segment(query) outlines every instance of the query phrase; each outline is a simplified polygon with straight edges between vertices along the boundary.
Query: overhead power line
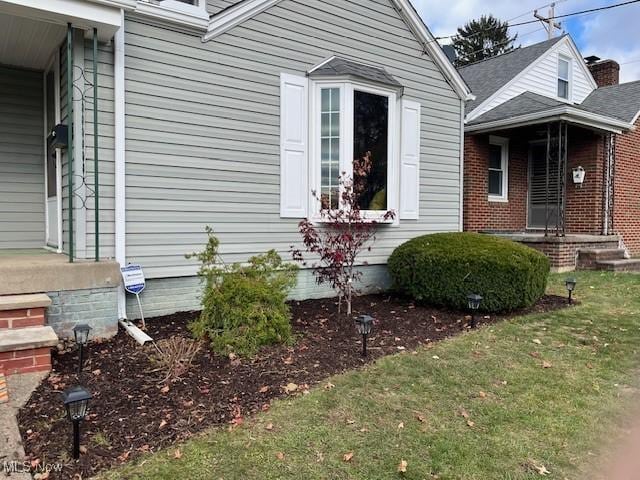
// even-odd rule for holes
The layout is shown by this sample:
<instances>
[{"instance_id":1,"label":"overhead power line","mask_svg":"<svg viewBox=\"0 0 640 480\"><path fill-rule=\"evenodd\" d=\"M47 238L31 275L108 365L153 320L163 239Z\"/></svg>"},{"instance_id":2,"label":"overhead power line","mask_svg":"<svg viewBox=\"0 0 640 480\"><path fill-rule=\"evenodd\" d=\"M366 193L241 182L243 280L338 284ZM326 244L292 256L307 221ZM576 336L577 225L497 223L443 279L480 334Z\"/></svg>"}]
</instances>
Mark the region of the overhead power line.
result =
<instances>
[{"instance_id":1,"label":"overhead power line","mask_svg":"<svg viewBox=\"0 0 640 480\"><path fill-rule=\"evenodd\" d=\"M553 20L557 19L566 18L575 16L588 14L620 7L638 3L640 3L640 0L628 0L620 3L578 11L560 15L555 15ZM509 28L531 24L540 22L537 19L509 24ZM457 34L435 37L434 41L454 38L459 34ZM472 36L478 35L483 32L475 32ZM490 31L496 29L494 27L483 31ZM470 36L466 38L472 38Z\"/></svg>"}]
</instances>

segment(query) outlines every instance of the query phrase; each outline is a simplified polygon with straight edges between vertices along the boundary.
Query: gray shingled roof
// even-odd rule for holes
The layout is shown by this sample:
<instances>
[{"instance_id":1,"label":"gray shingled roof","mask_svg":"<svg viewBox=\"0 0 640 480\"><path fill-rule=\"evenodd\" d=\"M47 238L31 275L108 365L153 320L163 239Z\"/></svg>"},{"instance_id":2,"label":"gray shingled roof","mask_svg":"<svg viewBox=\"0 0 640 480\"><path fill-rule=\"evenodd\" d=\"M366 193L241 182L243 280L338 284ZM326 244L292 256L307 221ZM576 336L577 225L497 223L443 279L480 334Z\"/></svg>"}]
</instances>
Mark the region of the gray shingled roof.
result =
<instances>
[{"instance_id":1,"label":"gray shingled roof","mask_svg":"<svg viewBox=\"0 0 640 480\"><path fill-rule=\"evenodd\" d=\"M579 107L590 112L613 117L627 122L631 122L640 110L640 81L634 81L617 85L601 87L593 91L583 102Z\"/></svg>"},{"instance_id":2,"label":"gray shingled roof","mask_svg":"<svg viewBox=\"0 0 640 480\"><path fill-rule=\"evenodd\" d=\"M470 87L477 99L467 103L466 111L470 112L511 80L563 38L565 35L529 46L515 49L510 52L459 68L459 72Z\"/></svg>"},{"instance_id":3,"label":"gray shingled roof","mask_svg":"<svg viewBox=\"0 0 640 480\"><path fill-rule=\"evenodd\" d=\"M394 86L401 88L404 86L391 75L382 68L369 66L339 57L335 57L325 64L310 73L310 77L342 76L346 75L382 84Z\"/></svg>"},{"instance_id":4,"label":"gray shingled roof","mask_svg":"<svg viewBox=\"0 0 640 480\"><path fill-rule=\"evenodd\" d=\"M568 104L564 102L530 92L525 92L503 103L492 109L467 124L473 125L502 120L518 116L544 111L561 106L567 106Z\"/></svg>"}]
</instances>

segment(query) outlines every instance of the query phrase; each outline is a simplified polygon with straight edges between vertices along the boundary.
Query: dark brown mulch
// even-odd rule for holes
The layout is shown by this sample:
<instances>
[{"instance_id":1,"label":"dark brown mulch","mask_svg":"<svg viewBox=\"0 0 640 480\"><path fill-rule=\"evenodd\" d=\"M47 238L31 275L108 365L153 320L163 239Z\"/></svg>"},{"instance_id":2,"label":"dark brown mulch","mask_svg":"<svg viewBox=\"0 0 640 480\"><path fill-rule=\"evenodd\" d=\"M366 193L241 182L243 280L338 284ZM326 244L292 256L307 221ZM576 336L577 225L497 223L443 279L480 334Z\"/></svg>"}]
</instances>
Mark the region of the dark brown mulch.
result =
<instances>
[{"instance_id":1,"label":"dark brown mulch","mask_svg":"<svg viewBox=\"0 0 640 480\"><path fill-rule=\"evenodd\" d=\"M458 334L466 328L465 314L416 305L402 299L380 295L359 297L354 302L354 313L368 313L377 320L369 342L369 357L361 358L361 344L352 321L338 314L335 300L312 300L291 303L293 325L297 340L293 346L276 346L262 349L254 359L238 361L212 354L205 349L197 356L194 367L180 381L170 384L168 390L161 382L163 375L148 358L154 347L141 347L123 331L111 340L89 345L82 383L93 395L88 419L82 424L82 443L86 450L77 462L70 459L71 427L65 417L61 399L62 390L78 383L76 372L78 359L76 350L54 356L54 372L37 389L18 417L28 459L35 462L64 464L62 472L52 472L49 478L72 478L76 473L85 478L131 459L144 452L155 451L174 442L184 440L208 427L232 422L235 418L268 409L273 398L289 395L283 387L290 383L298 385L297 394L331 375L359 367L380 357ZM178 335L188 336L187 323L198 314L191 312L147 320L148 333L157 340ZM483 318L482 323L490 323L532 311L543 312L565 307L566 299L547 295L529 310Z\"/></svg>"}]
</instances>

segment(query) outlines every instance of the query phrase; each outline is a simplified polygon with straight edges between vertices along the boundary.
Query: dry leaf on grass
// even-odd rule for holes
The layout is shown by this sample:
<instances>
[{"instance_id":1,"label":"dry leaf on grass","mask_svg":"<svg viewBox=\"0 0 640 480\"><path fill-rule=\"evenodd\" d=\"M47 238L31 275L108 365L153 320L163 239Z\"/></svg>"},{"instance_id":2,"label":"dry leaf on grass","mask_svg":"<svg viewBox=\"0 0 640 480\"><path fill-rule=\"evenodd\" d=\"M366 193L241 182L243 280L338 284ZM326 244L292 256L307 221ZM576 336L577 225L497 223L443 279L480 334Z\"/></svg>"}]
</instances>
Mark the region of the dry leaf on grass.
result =
<instances>
[{"instance_id":1,"label":"dry leaf on grass","mask_svg":"<svg viewBox=\"0 0 640 480\"><path fill-rule=\"evenodd\" d=\"M330 390L336 387L335 386L335 385L329 382L326 385L325 383L324 389L326 390Z\"/></svg>"},{"instance_id":2,"label":"dry leaf on grass","mask_svg":"<svg viewBox=\"0 0 640 480\"><path fill-rule=\"evenodd\" d=\"M175 459L180 459L182 456L181 450L180 449L176 449L174 452L173 457Z\"/></svg>"},{"instance_id":3,"label":"dry leaf on grass","mask_svg":"<svg viewBox=\"0 0 640 480\"><path fill-rule=\"evenodd\" d=\"M285 456L286 455L282 452L277 452L276 454L276 458L279 460L284 460Z\"/></svg>"},{"instance_id":4,"label":"dry leaf on grass","mask_svg":"<svg viewBox=\"0 0 640 480\"><path fill-rule=\"evenodd\" d=\"M283 388L285 392L286 393L290 394L298 390L298 385L294 383L288 383L287 385L283 387Z\"/></svg>"},{"instance_id":5,"label":"dry leaf on grass","mask_svg":"<svg viewBox=\"0 0 640 480\"><path fill-rule=\"evenodd\" d=\"M542 363L542 367L546 369L552 367L552 363L547 361L543 361Z\"/></svg>"},{"instance_id":6,"label":"dry leaf on grass","mask_svg":"<svg viewBox=\"0 0 640 480\"><path fill-rule=\"evenodd\" d=\"M354 452L348 452L343 455L343 461L346 462L350 462L352 459L354 455Z\"/></svg>"},{"instance_id":7,"label":"dry leaf on grass","mask_svg":"<svg viewBox=\"0 0 640 480\"><path fill-rule=\"evenodd\" d=\"M398 429L401 430L399 429L404 429L404 424L405 423L401 422L398 425Z\"/></svg>"},{"instance_id":8,"label":"dry leaf on grass","mask_svg":"<svg viewBox=\"0 0 640 480\"><path fill-rule=\"evenodd\" d=\"M273 430L273 427L274 429L273 423L268 423L265 427L265 429L269 431Z\"/></svg>"},{"instance_id":9,"label":"dry leaf on grass","mask_svg":"<svg viewBox=\"0 0 640 480\"><path fill-rule=\"evenodd\" d=\"M397 471L400 473L406 473L408 464L407 461L403 460L401 460L398 466Z\"/></svg>"},{"instance_id":10,"label":"dry leaf on grass","mask_svg":"<svg viewBox=\"0 0 640 480\"><path fill-rule=\"evenodd\" d=\"M537 339L533 339L532 342L538 345L541 345L542 344L541 340L536 338Z\"/></svg>"}]
</instances>

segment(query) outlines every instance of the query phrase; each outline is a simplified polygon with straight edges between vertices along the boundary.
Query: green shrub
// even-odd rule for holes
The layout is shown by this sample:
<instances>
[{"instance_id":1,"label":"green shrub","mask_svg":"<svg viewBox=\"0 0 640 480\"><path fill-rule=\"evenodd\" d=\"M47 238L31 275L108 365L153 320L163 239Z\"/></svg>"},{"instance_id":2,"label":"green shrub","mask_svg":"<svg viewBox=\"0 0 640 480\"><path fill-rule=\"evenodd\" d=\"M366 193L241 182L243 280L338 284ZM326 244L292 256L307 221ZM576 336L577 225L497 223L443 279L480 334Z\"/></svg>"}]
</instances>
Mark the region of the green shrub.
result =
<instances>
[{"instance_id":1,"label":"green shrub","mask_svg":"<svg viewBox=\"0 0 640 480\"><path fill-rule=\"evenodd\" d=\"M190 330L196 338L209 341L213 350L218 353L225 354L233 353L246 356L255 353L260 346L288 342L291 338L290 312L286 300L289 292L296 282L296 266L283 263L281 257L273 250L261 255L252 257L247 264L235 264L228 266L219 266L222 262L218 255L219 242L210 229L206 229L210 239L204 252L192 255L200 260L202 264L199 274L205 283L202 299L202 311L199 317L190 324Z\"/></svg>"},{"instance_id":2,"label":"green shrub","mask_svg":"<svg viewBox=\"0 0 640 480\"><path fill-rule=\"evenodd\" d=\"M550 268L548 259L541 253L523 245L493 236L471 233L446 233L422 236L411 240L395 249L388 262L388 267L396 289L420 302L463 310L467 307L467 294L477 293L483 296L481 309L486 312L500 312L531 306L544 295Z\"/></svg>"}]
</instances>

